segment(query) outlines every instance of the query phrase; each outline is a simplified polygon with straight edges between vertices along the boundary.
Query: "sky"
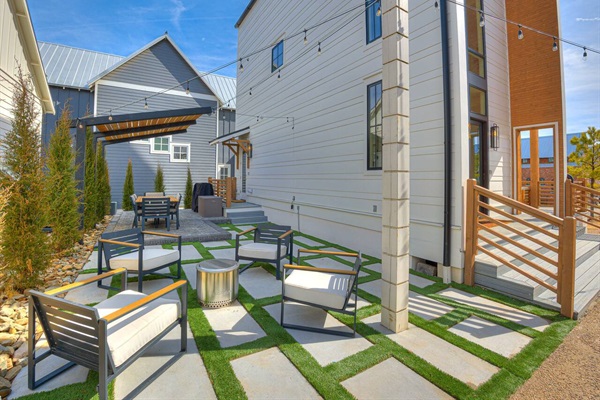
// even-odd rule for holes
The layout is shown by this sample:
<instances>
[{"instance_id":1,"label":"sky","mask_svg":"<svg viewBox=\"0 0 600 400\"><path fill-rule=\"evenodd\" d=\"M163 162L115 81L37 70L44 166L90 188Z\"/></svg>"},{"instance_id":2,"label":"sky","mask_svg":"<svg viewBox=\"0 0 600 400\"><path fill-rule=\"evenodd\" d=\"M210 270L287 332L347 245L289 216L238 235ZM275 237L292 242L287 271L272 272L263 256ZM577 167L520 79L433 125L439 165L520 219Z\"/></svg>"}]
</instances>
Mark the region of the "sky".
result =
<instances>
[{"instance_id":1,"label":"sky","mask_svg":"<svg viewBox=\"0 0 600 400\"><path fill-rule=\"evenodd\" d=\"M195 0L28 0L29 7L37 39L44 41L124 56L129 55L161 35L166 31L199 71L210 71L237 59L237 31L234 26L250 0L223 0L219 1ZM600 55L589 51L587 61L583 61L581 48L562 44L567 122L567 133L586 131L588 126L600 127ZM561 37L600 51L600 0L561 0L560 5ZM216 72L223 75L236 77L236 64Z\"/></svg>"}]
</instances>

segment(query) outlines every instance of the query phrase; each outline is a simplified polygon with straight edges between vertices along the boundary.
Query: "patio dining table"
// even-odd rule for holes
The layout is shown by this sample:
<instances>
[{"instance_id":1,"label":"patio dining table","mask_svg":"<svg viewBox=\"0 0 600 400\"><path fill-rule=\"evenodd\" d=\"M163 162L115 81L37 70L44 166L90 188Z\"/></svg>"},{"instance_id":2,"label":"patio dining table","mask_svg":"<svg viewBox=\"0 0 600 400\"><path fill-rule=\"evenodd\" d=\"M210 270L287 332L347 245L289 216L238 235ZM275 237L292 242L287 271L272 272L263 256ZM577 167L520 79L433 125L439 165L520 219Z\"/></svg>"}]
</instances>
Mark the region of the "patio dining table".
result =
<instances>
[{"instance_id":1,"label":"patio dining table","mask_svg":"<svg viewBox=\"0 0 600 400\"><path fill-rule=\"evenodd\" d=\"M136 203L141 206L143 199L155 199L158 197L168 197L170 201L171 205L178 205L179 201L179 198L176 196L138 196L136 200Z\"/></svg>"},{"instance_id":2,"label":"patio dining table","mask_svg":"<svg viewBox=\"0 0 600 400\"><path fill-rule=\"evenodd\" d=\"M170 196L167 195L163 196L138 196L136 199L136 204L138 209L142 210L142 204L144 199L153 199L168 198L170 202L171 218L175 215L176 217L176 229L179 229L180 225L179 220L179 211L180 201L178 196ZM155 227L158 223L158 219L155 219ZM143 213L142 214L142 218L144 218Z\"/></svg>"}]
</instances>

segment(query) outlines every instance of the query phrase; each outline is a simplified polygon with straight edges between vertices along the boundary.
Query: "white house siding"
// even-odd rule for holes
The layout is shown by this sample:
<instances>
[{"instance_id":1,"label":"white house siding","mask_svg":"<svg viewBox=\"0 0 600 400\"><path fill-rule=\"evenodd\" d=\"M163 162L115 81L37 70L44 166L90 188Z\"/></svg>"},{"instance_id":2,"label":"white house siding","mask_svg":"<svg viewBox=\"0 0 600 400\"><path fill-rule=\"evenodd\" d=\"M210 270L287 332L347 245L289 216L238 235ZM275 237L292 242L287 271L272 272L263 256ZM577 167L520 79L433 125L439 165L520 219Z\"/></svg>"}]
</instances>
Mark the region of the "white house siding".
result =
<instances>
[{"instance_id":1,"label":"white house siding","mask_svg":"<svg viewBox=\"0 0 600 400\"><path fill-rule=\"evenodd\" d=\"M367 171L366 148L367 135L366 98L367 85L381 79L381 40L365 45L365 18L360 8L351 13L308 32L309 43L305 46L301 35L284 43L284 66L281 71L281 81L277 82L277 72L271 73L271 51L267 50L244 61L245 70L238 74L237 127L249 126L253 152L248 178L248 200L263 205L270 220L298 228L298 210L301 230L377 256L381 251L381 171ZM353 6L365 5L363 0L344 1L340 0L288 2L262 0L257 2L239 28L238 56L246 55L268 44L276 44L282 37L302 30ZM292 120L259 117L294 117L295 126L292 130ZM321 40L322 55L318 56L316 45ZM337 29L342 29L327 40L322 39ZM295 195L294 210L289 209ZM308 52L291 64L302 52Z\"/></svg>"}]
</instances>

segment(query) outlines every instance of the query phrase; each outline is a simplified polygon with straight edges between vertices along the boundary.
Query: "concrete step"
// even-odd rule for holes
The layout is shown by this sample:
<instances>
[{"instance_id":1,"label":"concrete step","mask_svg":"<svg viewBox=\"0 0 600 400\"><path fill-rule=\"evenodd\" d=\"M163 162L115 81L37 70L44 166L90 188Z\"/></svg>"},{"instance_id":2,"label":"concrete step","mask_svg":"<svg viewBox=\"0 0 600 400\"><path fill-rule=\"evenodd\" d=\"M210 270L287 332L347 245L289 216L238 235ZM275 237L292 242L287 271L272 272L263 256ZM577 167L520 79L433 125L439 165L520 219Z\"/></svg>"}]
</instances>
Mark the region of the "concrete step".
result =
<instances>
[{"instance_id":1,"label":"concrete step","mask_svg":"<svg viewBox=\"0 0 600 400\"><path fill-rule=\"evenodd\" d=\"M474 277L477 285L483 286L508 295L530 301L532 301L535 297L540 295L545 289L544 287L538 284L531 284L527 282L510 278L507 278L501 275L496 277L480 274L476 269Z\"/></svg>"},{"instance_id":2,"label":"concrete step","mask_svg":"<svg viewBox=\"0 0 600 400\"><path fill-rule=\"evenodd\" d=\"M263 217L247 217L231 219L231 223L235 225L255 224L264 223L268 222L268 218L265 216L261 216Z\"/></svg>"},{"instance_id":3,"label":"concrete step","mask_svg":"<svg viewBox=\"0 0 600 400\"><path fill-rule=\"evenodd\" d=\"M238 218L255 217L259 217L264 216L264 212L263 211L259 209L259 210L252 209L252 211L241 212L237 212L233 213L232 212L228 212L226 216L231 219Z\"/></svg>"}]
</instances>

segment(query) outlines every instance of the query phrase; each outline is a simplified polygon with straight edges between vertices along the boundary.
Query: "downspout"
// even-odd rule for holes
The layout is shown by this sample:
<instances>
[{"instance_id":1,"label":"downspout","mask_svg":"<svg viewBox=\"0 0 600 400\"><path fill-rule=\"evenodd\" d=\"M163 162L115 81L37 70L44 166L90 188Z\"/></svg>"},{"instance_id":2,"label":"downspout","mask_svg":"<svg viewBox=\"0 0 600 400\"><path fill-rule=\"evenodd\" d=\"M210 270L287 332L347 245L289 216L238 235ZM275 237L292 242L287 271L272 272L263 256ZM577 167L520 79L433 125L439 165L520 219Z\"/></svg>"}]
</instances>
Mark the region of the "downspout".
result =
<instances>
[{"instance_id":1,"label":"downspout","mask_svg":"<svg viewBox=\"0 0 600 400\"><path fill-rule=\"evenodd\" d=\"M446 0L440 2L441 29L441 41L443 82L444 122L444 209L443 252L443 268L442 275L444 283L451 283L451 216L452 198L451 194L452 176L452 137L451 114L450 79L450 73L448 27L448 13Z\"/></svg>"}]
</instances>

